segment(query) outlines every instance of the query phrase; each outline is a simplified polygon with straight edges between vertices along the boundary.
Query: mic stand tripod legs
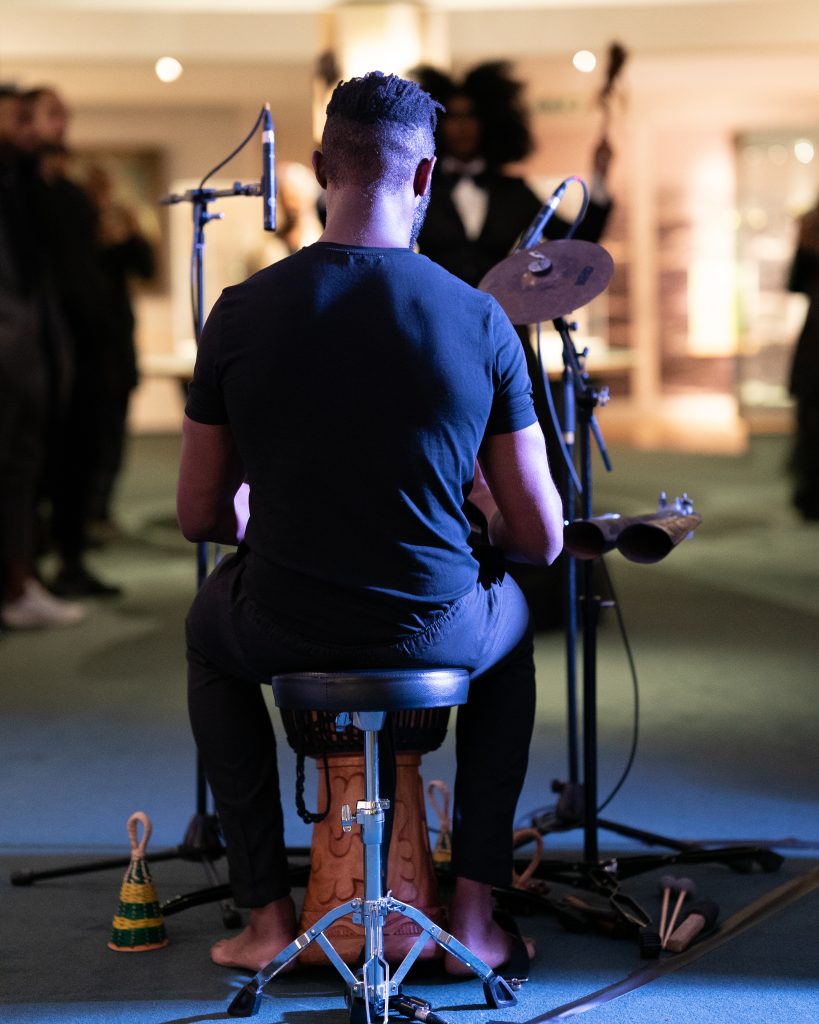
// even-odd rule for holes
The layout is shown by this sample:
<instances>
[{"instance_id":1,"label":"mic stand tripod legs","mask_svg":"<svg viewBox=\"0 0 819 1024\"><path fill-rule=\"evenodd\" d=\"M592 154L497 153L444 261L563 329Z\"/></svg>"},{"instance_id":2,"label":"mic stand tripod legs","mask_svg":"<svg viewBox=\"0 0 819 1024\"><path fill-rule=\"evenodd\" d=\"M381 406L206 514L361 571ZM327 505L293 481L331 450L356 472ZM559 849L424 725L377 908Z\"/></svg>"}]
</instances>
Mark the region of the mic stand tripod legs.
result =
<instances>
[{"instance_id":1,"label":"mic stand tripod legs","mask_svg":"<svg viewBox=\"0 0 819 1024\"><path fill-rule=\"evenodd\" d=\"M620 879L679 862L723 863L743 873L757 866L766 871L776 871L784 858L765 847L739 846L709 849L598 818L597 683L597 634L601 609L607 604L595 591L595 560L585 560L578 575L575 560L567 555L567 641L566 645L569 700L569 739L576 735L576 722L573 717L575 676L577 609L582 626L583 706L582 736L583 756L583 780L576 779L576 767L571 762L569 783L555 785L562 796L557 808L572 815L573 820L554 823L554 828L582 826L584 837L582 861L557 860L541 862L534 877L567 882L606 897L618 918L630 927L639 928L645 912L620 890ZM606 469L612 469L593 410L608 400L608 390L591 388L570 335L570 325L561 317L552 322L563 340L565 410L571 410L573 416L564 423L564 437L578 442L580 467L579 494L583 519L592 517L592 438L597 443ZM597 835L600 827L650 845L670 847L673 852L662 854L639 854L600 861ZM566 470L563 509L568 521L574 517L576 496L572 473ZM540 821L534 823L544 834L549 831Z\"/></svg>"}]
</instances>

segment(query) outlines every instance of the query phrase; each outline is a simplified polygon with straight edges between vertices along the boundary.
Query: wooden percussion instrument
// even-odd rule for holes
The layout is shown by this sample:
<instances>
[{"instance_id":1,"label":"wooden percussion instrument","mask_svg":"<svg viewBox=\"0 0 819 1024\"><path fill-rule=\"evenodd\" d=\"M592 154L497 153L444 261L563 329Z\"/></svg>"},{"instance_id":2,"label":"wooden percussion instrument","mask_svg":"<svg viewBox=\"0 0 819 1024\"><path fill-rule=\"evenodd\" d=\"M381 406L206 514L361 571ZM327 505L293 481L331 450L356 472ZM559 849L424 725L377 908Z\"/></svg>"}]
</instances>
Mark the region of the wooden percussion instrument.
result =
<instances>
[{"instance_id":1,"label":"wooden percussion instrument","mask_svg":"<svg viewBox=\"0 0 819 1024\"><path fill-rule=\"evenodd\" d=\"M289 745L299 754L315 758L318 763L317 807L329 813L314 825L311 847L311 868L299 928L304 932L335 906L363 893L363 848L356 831L345 833L340 822L343 803L355 807L357 801L364 798L364 758L361 732L350 725L342 732L336 731L334 715L326 712L281 710ZM396 753L396 786L391 811L393 824L387 867L387 887L396 899L415 905L439 925L445 925L445 911L440 902L428 834L423 785L419 770L422 754L439 748L446 734L450 708L404 710L391 713ZM384 954L390 962L400 962L421 932L410 920L393 915L384 925ZM326 932L341 957L351 965L357 962L363 947L364 928L342 919ZM326 965L326 957L316 943L303 952L300 962ZM420 958L440 957L440 948L431 942ZM326 755L327 773L322 767Z\"/></svg>"}]
</instances>

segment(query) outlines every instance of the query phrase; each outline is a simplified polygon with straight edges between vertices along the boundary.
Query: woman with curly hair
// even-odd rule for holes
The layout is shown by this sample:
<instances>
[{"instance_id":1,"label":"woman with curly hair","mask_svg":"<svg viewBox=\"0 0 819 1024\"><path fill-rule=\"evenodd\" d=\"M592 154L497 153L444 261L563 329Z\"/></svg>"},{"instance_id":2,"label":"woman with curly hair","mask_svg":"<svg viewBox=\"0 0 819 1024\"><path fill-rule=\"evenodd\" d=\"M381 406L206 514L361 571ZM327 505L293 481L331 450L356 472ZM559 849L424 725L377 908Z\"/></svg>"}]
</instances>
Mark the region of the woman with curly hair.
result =
<instances>
[{"instance_id":1,"label":"woman with curly hair","mask_svg":"<svg viewBox=\"0 0 819 1024\"><path fill-rule=\"evenodd\" d=\"M486 273L508 255L516 240L541 209L542 202L522 178L505 174L504 167L529 155L535 148L522 96L523 85L512 78L507 62L493 62L476 66L460 82L429 66L418 67L413 74L422 87L447 109L439 119L436 141L439 159L433 178L432 196L426 222L418 240L421 252L475 287ZM574 236L595 242L602 233L612 205L604 185L612 151L604 139L594 153L594 176L587 215ZM555 215L546 226L547 238L564 237L570 225Z\"/></svg>"}]
</instances>

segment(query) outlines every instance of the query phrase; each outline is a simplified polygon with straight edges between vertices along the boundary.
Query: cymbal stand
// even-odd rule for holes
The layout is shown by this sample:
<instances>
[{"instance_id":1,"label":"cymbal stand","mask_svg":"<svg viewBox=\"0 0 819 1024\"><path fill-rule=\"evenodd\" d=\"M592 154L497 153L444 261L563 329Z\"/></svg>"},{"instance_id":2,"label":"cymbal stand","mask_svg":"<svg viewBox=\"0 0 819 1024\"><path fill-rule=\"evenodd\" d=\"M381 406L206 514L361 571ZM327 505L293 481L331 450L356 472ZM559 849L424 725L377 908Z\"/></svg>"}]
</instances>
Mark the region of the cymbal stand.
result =
<instances>
[{"instance_id":1,"label":"cymbal stand","mask_svg":"<svg viewBox=\"0 0 819 1024\"><path fill-rule=\"evenodd\" d=\"M545 823L541 817L534 824L543 833L582 825L584 836L582 861L552 860L541 862L534 875L568 883L605 895L618 918L630 927L639 928L649 924L650 916L620 889L619 880L678 862L720 862L746 872L754 863L766 871L775 871L784 859L770 849L748 846L705 848L598 817L597 683L597 632L603 600L596 592L594 560L584 559L578 573L575 559L566 553L566 637L570 782L554 784L561 796L554 821ZM567 463L564 481L564 511L567 521L572 521L579 496L582 519L592 517L592 440L597 444L607 471L612 468L594 412L597 406L608 402L608 388L592 388L580 361L587 353L578 354L570 333L576 326L559 317L552 321L563 342L564 376L564 443L571 458L577 440L580 472L578 481L573 465ZM600 828L652 845L669 847L673 852L665 854L639 854L600 861L598 835ZM582 724L583 770L582 783L578 780L574 689L576 681L577 608L582 626Z\"/></svg>"}]
</instances>

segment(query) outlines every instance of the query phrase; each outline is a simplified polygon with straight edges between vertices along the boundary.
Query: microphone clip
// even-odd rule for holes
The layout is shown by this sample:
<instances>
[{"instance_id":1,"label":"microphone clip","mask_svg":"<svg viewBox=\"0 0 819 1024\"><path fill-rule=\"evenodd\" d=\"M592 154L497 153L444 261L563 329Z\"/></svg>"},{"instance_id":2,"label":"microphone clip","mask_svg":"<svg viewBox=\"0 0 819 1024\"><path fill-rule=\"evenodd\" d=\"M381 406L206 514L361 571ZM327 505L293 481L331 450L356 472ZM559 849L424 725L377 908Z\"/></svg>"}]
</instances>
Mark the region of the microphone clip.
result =
<instances>
[{"instance_id":1,"label":"microphone clip","mask_svg":"<svg viewBox=\"0 0 819 1024\"><path fill-rule=\"evenodd\" d=\"M539 243L546 225L554 215L562 199L569 184L573 181L581 180L576 176L572 175L559 184L551 196L546 202L521 237L519 243L515 246L515 250L523 250L531 248Z\"/></svg>"}]
</instances>

